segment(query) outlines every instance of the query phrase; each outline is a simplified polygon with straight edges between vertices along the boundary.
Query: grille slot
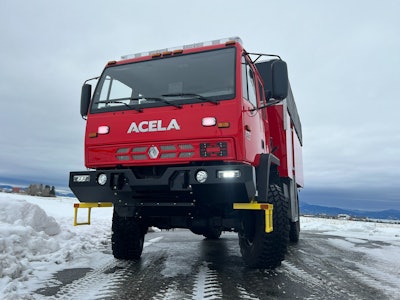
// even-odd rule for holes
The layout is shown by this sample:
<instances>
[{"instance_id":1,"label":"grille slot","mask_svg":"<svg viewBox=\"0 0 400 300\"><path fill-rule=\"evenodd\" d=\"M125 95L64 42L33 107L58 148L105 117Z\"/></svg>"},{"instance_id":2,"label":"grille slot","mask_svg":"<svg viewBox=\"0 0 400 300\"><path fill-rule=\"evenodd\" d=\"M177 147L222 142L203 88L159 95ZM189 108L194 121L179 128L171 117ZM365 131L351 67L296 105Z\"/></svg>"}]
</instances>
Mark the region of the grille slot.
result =
<instances>
[{"instance_id":1,"label":"grille slot","mask_svg":"<svg viewBox=\"0 0 400 300\"><path fill-rule=\"evenodd\" d=\"M195 145L188 143L183 144L174 144L154 145L131 147L125 147L117 149L116 154L116 158L120 161L124 161L135 160L135 161L152 159L153 160L176 159L185 159L190 158L195 156ZM156 151L160 152L156 155L154 154ZM153 153L151 158L150 153Z\"/></svg>"}]
</instances>

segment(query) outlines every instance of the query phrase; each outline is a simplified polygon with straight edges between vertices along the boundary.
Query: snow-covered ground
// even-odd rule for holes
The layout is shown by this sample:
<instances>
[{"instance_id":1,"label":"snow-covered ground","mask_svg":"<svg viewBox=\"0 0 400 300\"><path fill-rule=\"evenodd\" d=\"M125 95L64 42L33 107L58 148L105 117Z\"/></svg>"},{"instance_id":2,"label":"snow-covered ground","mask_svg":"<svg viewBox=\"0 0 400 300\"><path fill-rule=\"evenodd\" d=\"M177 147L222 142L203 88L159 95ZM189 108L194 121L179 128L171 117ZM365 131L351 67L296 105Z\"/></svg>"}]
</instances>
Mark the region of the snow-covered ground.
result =
<instances>
[{"instance_id":1,"label":"snow-covered ground","mask_svg":"<svg viewBox=\"0 0 400 300\"><path fill-rule=\"evenodd\" d=\"M39 284L51 278L53 273L68 268L96 268L109 258L98 249L104 249L104 245L109 244L112 215L112 208L92 209L92 226L73 226L73 203L79 202L75 198L46 198L12 194L0 193L0 299L20 299L31 294L29 293L43 286ZM87 215L87 209L82 209L79 213L78 221L86 221Z\"/></svg>"},{"instance_id":2,"label":"snow-covered ground","mask_svg":"<svg viewBox=\"0 0 400 300\"><path fill-rule=\"evenodd\" d=\"M92 209L92 226L73 226L73 203L78 201L73 198L44 198L13 194L0 193L0 299L28 299L31 292L43 287L43 282L50 280L55 272L66 269L75 268L95 268L101 266L109 259L109 255L102 252L109 243L112 214L112 208ZM330 239L329 241L333 246L350 250L357 245L357 251L362 251L374 261L396 271L391 273L396 275L389 279L400 286L400 225L383 223L372 223L341 220L310 218L302 217L302 230L343 237L346 239ZM375 241L385 243L379 249L361 246L367 241ZM86 211L82 210L79 215L80 221L84 221L87 216ZM371 268L370 272L376 272Z\"/></svg>"}]
</instances>

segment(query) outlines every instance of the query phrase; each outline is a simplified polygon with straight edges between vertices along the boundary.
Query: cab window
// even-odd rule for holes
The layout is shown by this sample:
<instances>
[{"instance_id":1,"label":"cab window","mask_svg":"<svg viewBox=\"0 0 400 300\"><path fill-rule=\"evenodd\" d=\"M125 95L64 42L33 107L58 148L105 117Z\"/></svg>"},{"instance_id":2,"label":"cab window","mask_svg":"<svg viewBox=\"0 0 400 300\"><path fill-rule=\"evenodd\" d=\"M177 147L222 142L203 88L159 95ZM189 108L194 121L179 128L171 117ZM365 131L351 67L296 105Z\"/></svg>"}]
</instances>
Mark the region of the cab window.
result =
<instances>
[{"instance_id":1,"label":"cab window","mask_svg":"<svg viewBox=\"0 0 400 300\"><path fill-rule=\"evenodd\" d=\"M249 101L253 106L257 107L256 86L255 79L255 75L253 71L245 58L246 57L242 57L242 81L243 97Z\"/></svg>"}]
</instances>

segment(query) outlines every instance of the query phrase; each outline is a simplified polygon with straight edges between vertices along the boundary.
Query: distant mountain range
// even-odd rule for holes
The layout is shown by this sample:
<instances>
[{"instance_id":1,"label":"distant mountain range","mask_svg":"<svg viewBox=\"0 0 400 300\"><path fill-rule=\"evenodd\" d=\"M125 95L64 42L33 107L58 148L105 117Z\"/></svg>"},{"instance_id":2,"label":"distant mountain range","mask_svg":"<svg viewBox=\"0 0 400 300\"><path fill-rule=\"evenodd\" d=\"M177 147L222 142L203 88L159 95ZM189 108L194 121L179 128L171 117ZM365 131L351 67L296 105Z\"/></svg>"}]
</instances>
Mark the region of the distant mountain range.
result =
<instances>
[{"instance_id":1,"label":"distant mountain range","mask_svg":"<svg viewBox=\"0 0 400 300\"><path fill-rule=\"evenodd\" d=\"M300 210L301 214L306 215L321 215L336 216L340 214L345 214L354 217L374 219L399 220L400 220L400 210L396 210L390 209L391 210L373 211L355 210L338 208L334 207L328 207L316 205L312 205L302 202L300 204Z\"/></svg>"},{"instance_id":2,"label":"distant mountain range","mask_svg":"<svg viewBox=\"0 0 400 300\"><path fill-rule=\"evenodd\" d=\"M348 215L353 217L375 219L396 220L400 220L400 210L394 210L394 209L378 211L374 210L374 211L363 210L345 209L334 207L329 207L317 205L312 205L305 202L300 201L300 210L301 214L306 215L317 215L338 216L339 214L343 214ZM67 188L56 190L56 196L65 197L75 197L73 193ZM6 184L0 184L0 189L5 189L11 191L13 186ZM24 186L22 184L18 186Z\"/></svg>"}]
</instances>

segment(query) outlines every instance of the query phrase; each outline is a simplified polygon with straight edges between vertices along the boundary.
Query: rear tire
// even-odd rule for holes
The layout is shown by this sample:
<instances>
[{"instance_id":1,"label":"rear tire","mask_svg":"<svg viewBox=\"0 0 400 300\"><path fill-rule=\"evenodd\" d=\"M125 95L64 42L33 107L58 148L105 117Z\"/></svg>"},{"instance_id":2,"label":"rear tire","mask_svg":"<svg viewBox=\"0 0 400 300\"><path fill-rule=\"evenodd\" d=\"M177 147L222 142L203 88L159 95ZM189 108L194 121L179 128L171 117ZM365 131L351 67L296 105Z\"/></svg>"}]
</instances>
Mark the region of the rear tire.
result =
<instances>
[{"instance_id":1,"label":"rear tire","mask_svg":"<svg viewBox=\"0 0 400 300\"><path fill-rule=\"evenodd\" d=\"M300 235L300 220L299 220L295 222L290 222L290 226L289 237L290 242L294 243L298 243Z\"/></svg>"},{"instance_id":2,"label":"rear tire","mask_svg":"<svg viewBox=\"0 0 400 300\"><path fill-rule=\"evenodd\" d=\"M222 230L219 228L213 227L209 227L203 234L203 236L207 238L207 239L211 239L216 240L214 239L219 239L222 233Z\"/></svg>"},{"instance_id":3,"label":"rear tire","mask_svg":"<svg viewBox=\"0 0 400 300\"><path fill-rule=\"evenodd\" d=\"M140 222L133 217L120 217L114 210L112 225L112 235L111 239L112 243L112 249L114 257L118 259L135 260L139 259L141 255L143 250L144 238L145 233L142 227Z\"/></svg>"},{"instance_id":4,"label":"rear tire","mask_svg":"<svg viewBox=\"0 0 400 300\"><path fill-rule=\"evenodd\" d=\"M294 243L298 243L300 235L300 212L299 208L298 195L296 195L297 197L297 215L298 221L294 222L290 221L290 225L289 238L290 242Z\"/></svg>"},{"instance_id":5,"label":"rear tire","mask_svg":"<svg viewBox=\"0 0 400 300\"><path fill-rule=\"evenodd\" d=\"M239 244L243 260L248 267L255 268L266 268L273 269L281 265L281 261L283 261L286 253L289 237L288 203L282 192L281 188L277 185L270 185L268 193L268 203L274 204L273 215L273 232L269 233L265 233L265 216L264 211L245 211L242 221L242 228L239 232Z\"/></svg>"}]
</instances>

